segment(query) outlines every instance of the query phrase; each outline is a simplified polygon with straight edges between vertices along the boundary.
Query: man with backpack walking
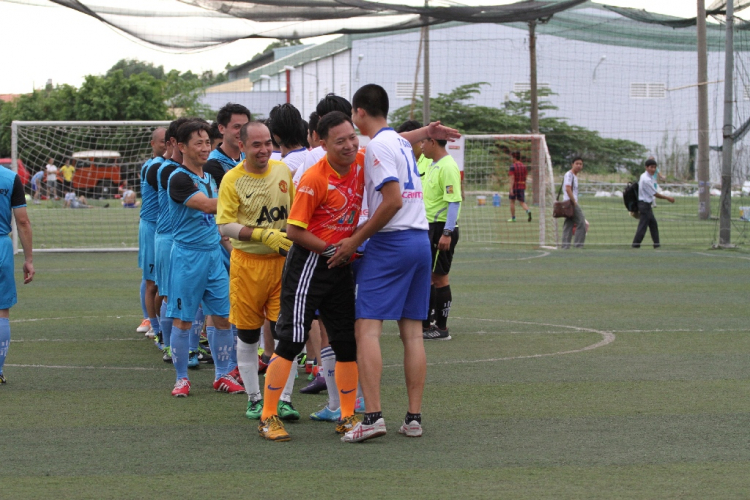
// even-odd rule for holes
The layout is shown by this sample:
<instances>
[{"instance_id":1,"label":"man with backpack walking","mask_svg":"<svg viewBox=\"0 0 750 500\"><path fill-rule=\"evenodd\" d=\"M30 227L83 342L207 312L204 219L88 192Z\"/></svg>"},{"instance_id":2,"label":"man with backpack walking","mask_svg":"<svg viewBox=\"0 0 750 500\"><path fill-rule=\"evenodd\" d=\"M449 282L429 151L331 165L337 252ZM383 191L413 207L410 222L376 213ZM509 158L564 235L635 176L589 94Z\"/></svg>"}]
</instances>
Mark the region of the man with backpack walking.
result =
<instances>
[{"instance_id":1,"label":"man with backpack walking","mask_svg":"<svg viewBox=\"0 0 750 500\"><path fill-rule=\"evenodd\" d=\"M640 177L638 185L638 209L640 216L638 227L632 245L633 248L640 248L642 242L645 236L648 227L653 241L654 248L660 247L660 242L657 222L653 213L652 204L655 198L664 199L671 203L675 202L674 198L669 196L663 195L657 192L657 186L655 175L657 164L655 160L650 159L645 162L645 171Z\"/></svg>"}]
</instances>

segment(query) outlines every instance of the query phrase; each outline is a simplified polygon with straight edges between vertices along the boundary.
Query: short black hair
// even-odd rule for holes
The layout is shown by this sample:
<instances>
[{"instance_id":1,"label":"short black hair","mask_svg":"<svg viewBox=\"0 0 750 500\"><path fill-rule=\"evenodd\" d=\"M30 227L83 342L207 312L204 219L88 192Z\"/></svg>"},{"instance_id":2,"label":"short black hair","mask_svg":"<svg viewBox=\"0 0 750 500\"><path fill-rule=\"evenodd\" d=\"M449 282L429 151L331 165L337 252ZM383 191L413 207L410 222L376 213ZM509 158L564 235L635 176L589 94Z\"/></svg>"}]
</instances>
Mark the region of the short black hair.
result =
<instances>
[{"instance_id":1,"label":"short black hair","mask_svg":"<svg viewBox=\"0 0 750 500\"><path fill-rule=\"evenodd\" d=\"M227 103L218 111L216 121L219 125L223 126L227 126L231 120L232 115L236 114L243 115L243 114L247 116L249 121L252 121L252 116L248 108L240 104L232 103Z\"/></svg>"},{"instance_id":2,"label":"short black hair","mask_svg":"<svg viewBox=\"0 0 750 500\"><path fill-rule=\"evenodd\" d=\"M583 158L580 156L575 156L571 161L571 165L577 161L579 161L583 162Z\"/></svg>"},{"instance_id":3,"label":"short black hair","mask_svg":"<svg viewBox=\"0 0 750 500\"><path fill-rule=\"evenodd\" d=\"M189 118L181 117L171 122L167 129L165 133L165 142L170 140L172 138L177 138L177 131L179 127L189 120Z\"/></svg>"},{"instance_id":4,"label":"short black hair","mask_svg":"<svg viewBox=\"0 0 750 500\"><path fill-rule=\"evenodd\" d=\"M316 105L316 112L320 118L333 111L339 111L350 116L352 112L352 105L344 98L333 93L329 93Z\"/></svg>"},{"instance_id":5,"label":"short black hair","mask_svg":"<svg viewBox=\"0 0 750 500\"><path fill-rule=\"evenodd\" d=\"M310 146L308 139L309 124L307 121L303 120L304 127L306 132L305 134L304 141L300 144L309 150Z\"/></svg>"},{"instance_id":6,"label":"short black hair","mask_svg":"<svg viewBox=\"0 0 750 500\"><path fill-rule=\"evenodd\" d=\"M256 126L261 125L266 126L263 120L258 120L254 121L250 121L241 127L240 132L240 141L244 143L248 140L248 128L251 126Z\"/></svg>"},{"instance_id":7,"label":"short black hair","mask_svg":"<svg viewBox=\"0 0 750 500\"><path fill-rule=\"evenodd\" d=\"M511 153L511 157L516 160L519 160L520 162L521 156L521 155L519 151L512 151Z\"/></svg>"},{"instance_id":8,"label":"short black hair","mask_svg":"<svg viewBox=\"0 0 750 500\"><path fill-rule=\"evenodd\" d=\"M270 112L267 124L272 135L272 140L274 135L278 136L281 145L288 147L303 145L306 141L307 129L298 109L291 104L285 103L274 107Z\"/></svg>"},{"instance_id":9,"label":"short black hair","mask_svg":"<svg viewBox=\"0 0 750 500\"><path fill-rule=\"evenodd\" d=\"M439 146L445 148L447 144L447 140L432 139L439 145Z\"/></svg>"},{"instance_id":10,"label":"short black hair","mask_svg":"<svg viewBox=\"0 0 750 500\"><path fill-rule=\"evenodd\" d=\"M656 166L657 164L657 163L653 158L649 158L651 159L646 160L645 165L646 167L653 166L651 165Z\"/></svg>"},{"instance_id":11,"label":"short black hair","mask_svg":"<svg viewBox=\"0 0 750 500\"><path fill-rule=\"evenodd\" d=\"M178 143L187 144L189 141L193 133L201 131L205 131L208 136L210 130L210 126L207 121L200 118L189 118L181 125L180 125L177 131L176 138Z\"/></svg>"},{"instance_id":12,"label":"short black hair","mask_svg":"<svg viewBox=\"0 0 750 500\"><path fill-rule=\"evenodd\" d=\"M347 122L353 125L351 118L351 116L338 111L335 111L328 113L322 118L318 124L317 132L320 138L324 140L327 139L330 129Z\"/></svg>"},{"instance_id":13,"label":"short black hair","mask_svg":"<svg viewBox=\"0 0 750 500\"><path fill-rule=\"evenodd\" d=\"M320 118L320 117L317 112L312 112L309 117L308 129L311 136L313 131L317 133L317 128Z\"/></svg>"},{"instance_id":14,"label":"short black hair","mask_svg":"<svg viewBox=\"0 0 750 500\"><path fill-rule=\"evenodd\" d=\"M423 127L422 123L416 120L407 120L399 126L396 130L397 133L409 132L410 131L417 130Z\"/></svg>"},{"instance_id":15,"label":"short black hair","mask_svg":"<svg viewBox=\"0 0 750 500\"><path fill-rule=\"evenodd\" d=\"M375 84L367 84L357 90L352 99L352 105L354 109L364 109L366 113L372 117L379 117L386 118L389 110L389 101L387 93L383 87Z\"/></svg>"},{"instance_id":16,"label":"short black hair","mask_svg":"<svg viewBox=\"0 0 750 500\"><path fill-rule=\"evenodd\" d=\"M214 121L210 126L209 136L212 140L219 139L223 139L223 137L218 128L218 122Z\"/></svg>"}]
</instances>

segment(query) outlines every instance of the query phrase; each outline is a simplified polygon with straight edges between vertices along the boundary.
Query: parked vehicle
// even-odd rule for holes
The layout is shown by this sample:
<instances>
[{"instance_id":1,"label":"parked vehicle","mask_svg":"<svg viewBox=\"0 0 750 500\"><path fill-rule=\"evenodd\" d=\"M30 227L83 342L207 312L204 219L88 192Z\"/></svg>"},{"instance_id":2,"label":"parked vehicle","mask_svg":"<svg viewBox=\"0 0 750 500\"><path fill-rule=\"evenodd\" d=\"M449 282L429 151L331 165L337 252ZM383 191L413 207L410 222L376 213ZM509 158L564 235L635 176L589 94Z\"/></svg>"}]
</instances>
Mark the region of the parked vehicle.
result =
<instances>
[{"instance_id":1,"label":"parked vehicle","mask_svg":"<svg viewBox=\"0 0 750 500\"><path fill-rule=\"evenodd\" d=\"M118 151L96 150L82 151L73 153L72 157L76 169L73 179L73 187L77 193L82 193L89 197L100 198L110 198L118 193L118 187L121 182L121 171L119 163L121 156Z\"/></svg>"}]
</instances>

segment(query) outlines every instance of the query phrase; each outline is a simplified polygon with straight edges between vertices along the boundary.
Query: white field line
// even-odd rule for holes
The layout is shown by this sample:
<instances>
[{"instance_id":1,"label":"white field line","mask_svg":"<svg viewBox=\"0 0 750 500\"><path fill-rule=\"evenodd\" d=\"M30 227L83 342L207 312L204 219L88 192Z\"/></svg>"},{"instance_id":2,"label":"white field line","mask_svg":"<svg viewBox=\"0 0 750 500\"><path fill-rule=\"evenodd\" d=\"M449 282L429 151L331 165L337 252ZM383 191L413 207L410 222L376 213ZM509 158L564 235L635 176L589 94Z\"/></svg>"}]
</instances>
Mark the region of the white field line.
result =
<instances>
[{"instance_id":1,"label":"white field line","mask_svg":"<svg viewBox=\"0 0 750 500\"><path fill-rule=\"evenodd\" d=\"M490 258L478 260L454 260L454 264L477 263L482 263L490 261L494 262L497 261L520 261L541 258L548 256L552 253L550 252L538 250L542 254L525 257L515 258Z\"/></svg>"},{"instance_id":2,"label":"white field line","mask_svg":"<svg viewBox=\"0 0 750 500\"><path fill-rule=\"evenodd\" d=\"M118 367L96 366L78 366L56 365L26 364L10 364L6 363L5 367L32 368L61 369L94 370L104 370L127 371L174 371L173 367L165 368L137 367Z\"/></svg>"},{"instance_id":3,"label":"white field line","mask_svg":"<svg viewBox=\"0 0 750 500\"><path fill-rule=\"evenodd\" d=\"M712 254L714 253L695 252L696 254L705 256L714 257L724 257L738 259L746 260L750 260L750 257L722 254L718 253Z\"/></svg>"},{"instance_id":4,"label":"white field line","mask_svg":"<svg viewBox=\"0 0 750 500\"><path fill-rule=\"evenodd\" d=\"M96 319L107 318L122 319L139 318L143 319L141 315L118 315L116 316L83 316L61 317L37 318L15 319L16 320L11 319L9 323L23 323L30 322L53 321L63 320L78 319Z\"/></svg>"},{"instance_id":5,"label":"white field line","mask_svg":"<svg viewBox=\"0 0 750 500\"><path fill-rule=\"evenodd\" d=\"M440 362L426 363L431 366L494 362L524 359L530 359L580 353L596 349L607 345L615 341L615 335L610 331L602 331L594 329L574 326L508 320L476 318L468 318L454 317L453 320L467 320L493 322L500 322L540 326L546 326L558 328L565 328L581 332L587 332L599 334L603 339L598 342L578 349L548 353L507 357L491 358L472 360L457 360ZM390 365L384 365L383 368L391 368L404 366L401 364L394 364Z\"/></svg>"}]
</instances>

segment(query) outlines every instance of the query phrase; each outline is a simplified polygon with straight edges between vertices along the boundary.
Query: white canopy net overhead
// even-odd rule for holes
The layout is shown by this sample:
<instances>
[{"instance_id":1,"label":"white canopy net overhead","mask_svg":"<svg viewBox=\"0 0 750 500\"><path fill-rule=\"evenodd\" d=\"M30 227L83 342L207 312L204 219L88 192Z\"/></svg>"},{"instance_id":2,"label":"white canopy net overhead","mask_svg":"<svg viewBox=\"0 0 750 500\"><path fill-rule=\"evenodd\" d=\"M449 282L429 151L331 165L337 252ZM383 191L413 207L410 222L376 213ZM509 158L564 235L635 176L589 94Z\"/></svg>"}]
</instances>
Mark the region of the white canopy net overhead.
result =
<instances>
[{"instance_id":1,"label":"white canopy net overhead","mask_svg":"<svg viewBox=\"0 0 750 500\"><path fill-rule=\"evenodd\" d=\"M132 0L125 2L114 0L47 0L49 2L75 10L112 26L131 36L159 47L181 51L203 49L245 38L299 39L325 35L382 32L414 28L427 24L434 25L454 21L474 23L500 23L526 21L548 17L586 2L586 0L532 0L500 5L466 6L431 0L428 8L423 2L394 4L380 1L357 0ZM42 4L45 0L12 0L16 3Z\"/></svg>"}]
</instances>

